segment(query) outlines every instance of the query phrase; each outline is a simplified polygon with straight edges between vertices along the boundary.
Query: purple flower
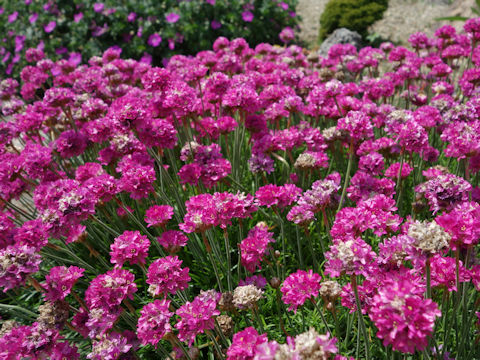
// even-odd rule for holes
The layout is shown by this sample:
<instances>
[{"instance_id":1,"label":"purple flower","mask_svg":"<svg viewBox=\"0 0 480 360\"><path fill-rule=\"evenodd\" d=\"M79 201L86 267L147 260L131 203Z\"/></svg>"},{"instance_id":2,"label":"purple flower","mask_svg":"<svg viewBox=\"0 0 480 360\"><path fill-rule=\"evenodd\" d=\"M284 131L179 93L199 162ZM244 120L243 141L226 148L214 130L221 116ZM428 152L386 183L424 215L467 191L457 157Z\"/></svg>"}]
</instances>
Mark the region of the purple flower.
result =
<instances>
[{"instance_id":1,"label":"purple flower","mask_svg":"<svg viewBox=\"0 0 480 360\"><path fill-rule=\"evenodd\" d=\"M18 16L18 12L16 11L14 12L8 16L8 22L11 23L15 22L17 20Z\"/></svg>"},{"instance_id":2,"label":"purple flower","mask_svg":"<svg viewBox=\"0 0 480 360\"><path fill-rule=\"evenodd\" d=\"M92 36L97 37L98 37L104 34L108 31L109 27L108 24L104 23L104 24L102 27L98 26L96 26L92 32Z\"/></svg>"},{"instance_id":3,"label":"purple flower","mask_svg":"<svg viewBox=\"0 0 480 360\"><path fill-rule=\"evenodd\" d=\"M249 11L245 11L243 12L242 13L242 19L246 22L252 22L252 21L254 17L253 13Z\"/></svg>"},{"instance_id":4,"label":"purple flower","mask_svg":"<svg viewBox=\"0 0 480 360\"><path fill-rule=\"evenodd\" d=\"M56 26L56 22L55 21L51 21L46 25L45 24L44 29L46 33L50 33L54 30Z\"/></svg>"},{"instance_id":5,"label":"purple flower","mask_svg":"<svg viewBox=\"0 0 480 360\"><path fill-rule=\"evenodd\" d=\"M130 22L134 22L136 20L137 14L133 12L130 12L127 17L127 21Z\"/></svg>"},{"instance_id":6,"label":"purple flower","mask_svg":"<svg viewBox=\"0 0 480 360\"><path fill-rule=\"evenodd\" d=\"M37 13L33 13L29 18L29 22L32 24L34 24L38 18L38 14Z\"/></svg>"},{"instance_id":7,"label":"purple flower","mask_svg":"<svg viewBox=\"0 0 480 360\"><path fill-rule=\"evenodd\" d=\"M84 15L83 14L81 11L80 13L74 14L74 22L77 23L82 19Z\"/></svg>"},{"instance_id":8,"label":"purple flower","mask_svg":"<svg viewBox=\"0 0 480 360\"><path fill-rule=\"evenodd\" d=\"M151 34L147 42L150 46L157 47L159 46L162 41L162 37L157 33Z\"/></svg>"},{"instance_id":9,"label":"purple flower","mask_svg":"<svg viewBox=\"0 0 480 360\"><path fill-rule=\"evenodd\" d=\"M76 52L73 52L69 54L69 62L74 63L76 67L77 66L81 63L82 59L82 57L80 53Z\"/></svg>"},{"instance_id":10,"label":"purple flower","mask_svg":"<svg viewBox=\"0 0 480 360\"><path fill-rule=\"evenodd\" d=\"M219 21L215 20L212 20L211 24L211 28L215 30L220 28L222 25Z\"/></svg>"},{"instance_id":11,"label":"purple flower","mask_svg":"<svg viewBox=\"0 0 480 360\"><path fill-rule=\"evenodd\" d=\"M177 14L172 12L173 13L167 13L165 17L167 22L172 24L177 22L180 18L181 17Z\"/></svg>"},{"instance_id":12,"label":"purple flower","mask_svg":"<svg viewBox=\"0 0 480 360\"><path fill-rule=\"evenodd\" d=\"M215 5L216 1L217 0L205 0L208 4L213 5Z\"/></svg>"},{"instance_id":13,"label":"purple flower","mask_svg":"<svg viewBox=\"0 0 480 360\"><path fill-rule=\"evenodd\" d=\"M145 52L141 59L139 61L142 63L151 64L152 60L152 56L149 54Z\"/></svg>"},{"instance_id":14,"label":"purple flower","mask_svg":"<svg viewBox=\"0 0 480 360\"><path fill-rule=\"evenodd\" d=\"M281 2L277 5L280 7L284 10L288 10L289 6L289 5L284 2Z\"/></svg>"},{"instance_id":15,"label":"purple flower","mask_svg":"<svg viewBox=\"0 0 480 360\"><path fill-rule=\"evenodd\" d=\"M93 6L94 11L98 13L102 12L104 8L104 4L102 3L95 3Z\"/></svg>"}]
</instances>

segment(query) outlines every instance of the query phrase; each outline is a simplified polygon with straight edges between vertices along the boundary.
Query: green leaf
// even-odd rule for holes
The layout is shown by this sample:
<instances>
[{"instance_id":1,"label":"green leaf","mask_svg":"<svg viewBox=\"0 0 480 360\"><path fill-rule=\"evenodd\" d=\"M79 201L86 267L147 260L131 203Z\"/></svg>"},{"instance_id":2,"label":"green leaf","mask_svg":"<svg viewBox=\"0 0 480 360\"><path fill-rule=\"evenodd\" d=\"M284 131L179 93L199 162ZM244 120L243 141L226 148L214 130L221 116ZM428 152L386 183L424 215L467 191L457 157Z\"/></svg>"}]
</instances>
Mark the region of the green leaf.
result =
<instances>
[{"instance_id":1,"label":"green leaf","mask_svg":"<svg viewBox=\"0 0 480 360\"><path fill-rule=\"evenodd\" d=\"M468 17L458 16L453 16L449 17L443 17L435 18L436 21L465 21L469 19Z\"/></svg>"}]
</instances>

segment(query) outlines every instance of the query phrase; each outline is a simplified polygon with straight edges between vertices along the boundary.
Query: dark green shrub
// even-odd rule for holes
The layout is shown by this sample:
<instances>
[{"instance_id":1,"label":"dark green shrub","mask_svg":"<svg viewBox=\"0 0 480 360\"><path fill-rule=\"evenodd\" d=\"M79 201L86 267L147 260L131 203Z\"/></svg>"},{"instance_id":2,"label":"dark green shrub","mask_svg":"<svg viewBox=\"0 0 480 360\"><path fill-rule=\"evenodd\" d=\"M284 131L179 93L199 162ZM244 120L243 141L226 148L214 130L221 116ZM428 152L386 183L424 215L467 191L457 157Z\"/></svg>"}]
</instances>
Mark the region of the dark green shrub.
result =
<instances>
[{"instance_id":1,"label":"dark green shrub","mask_svg":"<svg viewBox=\"0 0 480 360\"><path fill-rule=\"evenodd\" d=\"M325 9L320 18L320 26L319 39L323 40L336 29L344 27L357 32L362 36L366 36L368 27L378 20L382 18L383 14L388 6L388 0L331 0L326 4Z\"/></svg>"},{"instance_id":2,"label":"dark green shrub","mask_svg":"<svg viewBox=\"0 0 480 360\"><path fill-rule=\"evenodd\" d=\"M214 40L220 36L229 38L244 37L252 47L261 42L280 43L278 36L281 30L286 27L296 27L298 20L295 11L297 0L102 0L10 0L0 2L0 74L15 75L26 63L24 59L25 49L40 46L51 59L67 58L73 54L78 60L80 55L84 62L94 55L98 55L111 46L122 47L122 57L139 59L144 56L152 57L154 66L161 64L162 60L176 54L194 54L202 50L210 49ZM174 13L180 16L176 20L168 21L165 15ZM150 40L152 35L157 37L155 43Z\"/></svg>"}]
</instances>

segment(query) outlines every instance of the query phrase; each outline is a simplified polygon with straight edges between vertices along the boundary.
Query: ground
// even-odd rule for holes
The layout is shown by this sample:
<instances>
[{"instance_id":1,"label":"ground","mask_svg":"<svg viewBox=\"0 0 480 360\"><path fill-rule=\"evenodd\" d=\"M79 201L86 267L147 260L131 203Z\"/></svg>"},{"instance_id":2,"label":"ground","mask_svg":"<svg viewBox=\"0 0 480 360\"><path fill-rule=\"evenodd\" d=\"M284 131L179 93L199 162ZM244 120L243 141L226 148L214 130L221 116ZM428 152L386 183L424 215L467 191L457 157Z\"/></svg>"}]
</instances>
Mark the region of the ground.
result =
<instances>
[{"instance_id":1,"label":"ground","mask_svg":"<svg viewBox=\"0 0 480 360\"><path fill-rule=\"evenodd\" d=\"M434 19L440 17L461 15L462 16L473 17L471 7L475 5L475 0L390 0L389 7L385 14L383 19L374 24L370 31L377 34L383 38L399 43L405 43L411 33L418 31L423 31L432 36L435 29L444 23L451 23L449 22L439 22ZM319 27L319 19L324 7L328 0L300 0L296 11L302 17L300 39L310 46L316 45ZM463 22L455 22L451 24L458 28L462 28Z\"/></svg>"}]
</instances>

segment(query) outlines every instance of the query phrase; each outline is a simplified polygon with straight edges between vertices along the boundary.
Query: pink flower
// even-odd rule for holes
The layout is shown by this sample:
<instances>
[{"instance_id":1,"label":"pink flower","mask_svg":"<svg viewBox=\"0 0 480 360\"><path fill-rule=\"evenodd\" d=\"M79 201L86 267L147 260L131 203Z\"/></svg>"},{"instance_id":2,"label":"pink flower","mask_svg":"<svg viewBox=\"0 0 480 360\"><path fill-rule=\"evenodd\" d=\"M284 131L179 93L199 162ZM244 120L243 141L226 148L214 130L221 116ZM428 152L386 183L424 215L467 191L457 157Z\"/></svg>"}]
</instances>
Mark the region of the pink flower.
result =
<instances>
[{"instance_id":1,"label":"pink flower","mask_svg":"<svg viewBox=\"0 0 480 360\"><path fill-rule=\"evenodd\" d=\"M11 23L15 22L17 20L18 16L19 13L16 11L14 12L8 16L8 22Z\"/></svg>"},{"instance_id":2,"label":"pink flower","mask_svg":"<svg viewBox=\"0 0 480 360\"><path fill-rule=\"evenodd\" d=\"M259 335L255 328L249 327L243 330L238 332L234 334L232 343L229 348L227 352L227 360L253 360L256 354L257 350L257 346L268 342L267 335L265 334Z\"/></svg>"},{"instance_id":3,"label":"pink flower","mask_svg":"<svg viewBox=\"0 0 480 360\"><path fill-rule=\"evenodd\" d=\"M105 5L102 3L94 3L93 8L95 12L99 13L103 11Z\"/></svg>"},{"instance_id":4,"label":"pink flower","mask_svg":"<svg viewBox=\"0 0 480 360\"><path fill-rule=\"evenodd\" d=\"M389 168L385 170L384 176L385 174L385 176L395 180L397 179L401 164L398 162L391 164ZM407 163L403 163L401 167L401 173L400 175L402 179L403 179L407 178L409 174L413 171L413 168Z\"/></svg>"},{"instance_id":5,"label":"pink flower","mask_svg":"<svg viewBox=\"0 0 480 360\"><path fill-rule=\"evenodd\" d=\"M373 126L371 122L369 117L364 113L360 111L349 111L346 116L341 118L338 120L337 129L345 131L349 133L351 139L355 142L359 142L363 140L372 138L374 134L373 133Z\"/></svg>"},{"instance_id":6,"label":"pink flower","mask_svg":"<svg viewBox=\"0 0 480 360\"><path fill-rule=\"evenodd\" d=\"M5 248L0 250L0 288L3 288L3 293L9 290L25 283L27 276L35 273L39 270L39 266L42 260L41 255L36 252L35 248L25 245L21 246L8 246Z\"/></svg>"},{"instance_id":7,"label":"pink flower","mask_svg":"<svg viewBox=\"0 0 480 360\"><path fill-rule=\"evenodd\" d=\"M83 276L85 269L79 268L75 266L69 266L68 268L64 266L57 266L51 268L49 274L45 276L45 280L44 287L46 291L45 296L46 300L54 302L58 300L63 300L70 293L72 288L78 279Z\"/></svg>"},{"instance_id":8,"label":"pink flower","mask_svg":"<svg viewBox=\"0 0 480 360\"><path fill-rule=\"evenodd\" d=\"M216 205L211 194L201 194L193 197L186 201L185 205L187 212L184 218L184 223L179 224L179 228L186 233L198 232L202 232L213 226L218 225L218 220L216 208Z\"/></svg>"},{"instance_id":9,"label":"pink flower","mask_svg":"<svg viewBox=\"0 0 480 360\"><path fill-rule=\"evenodd\" d=\"M126 353L131 349L132 345L128 343L127 338L121 334L114 332L112 332L98 339L92 340L92 352L87 355L87 358L93 360L113 360L118 359L120 355Z\"/></svg>"},{"instance_id":10,"label":"pink flower","mask_svg":"<svg viewBox=\"0 0 480 360\"><path fill-rule=\"evenodd\" d=\"M136 20L137 16L138 15L134 12L130 12L127 17L127 21L130 22L134 22Z\"/></svg>"},{"instance_id":11,"label":"pink flower","mask_svg":"<svg viewBox=\"0 0 480 360\"><path fill-rule=\"evenodd\" d=\"M195 339L196 335L203 333L207 330L213 329L215 325L215 316L220 315L220 311L217 310L217 301L215 297L198 295L192 302L188 302L183 305L176 311L176 315L180 317L180 318L175 327L179 332L178 338L182 341L188 341L188 345L191 346Z\"/></svg>"},{"instance_id":12,"label":"pink flower","mask_svg":"<svg viewBox=\"0 0 480 360\"><path fill-rule=\"evenodd\" d=\"M44 26L44 29L46 33L50 33L54 30L56 26L56 22L54 21L50 21L49 23Z\"/></svg>"},{"instance_id":13,"label":"pink flower","mask_svg":"<svg viewBox=\"0 0 480 360\"><path fill-rule=\"evenodd\" d=\"M472 186L464 179L455 175L447 173L448 174L441 174L415 187L415 192L422 194L427 200L431 210L434 214L443 209L450 210L456 205L460 203L468 200L468 195L471 190Z\"/></svg>"},{"instance_id":14,"label":"pink flower","mask_svg":"<svg viewBox=\"0 0 480 360\"><path fill-rule=\"evenodd\" d=\"M38 14L37 13L33 13L29 18L29 22L32 24L34 24L38 18Z\"/></svg>"},{"instance_id":15,"label":"pink flower","mask_svg":"<svg viewBox=\"0 0 480 360\"><path fill-rule=\"evenodd\" d=\"M170 254L177 252L180 248L185 246L188 242L188 238L181 231L171 230L163 232L161 236L157 238L159 244L165 248Z\"/></svg>"},{"instance_id":16,"label":"pink flower","mask_svg":"<svg viewBox=\"0 0 480 360\"><path fill-rule=\"evenodd\" d=\"M455 248L458 246L468 247L478 243L480 236L480 205L476 202L464 202L457 205L453 210L448 213L444 213L436 218L435 221L447 231L452 238L452 242Z\"/></svg>"},{"instance_id":17,"label":"pink flower","mask_svg":"<svg viewBox=\"0 0 480 360\"><path fill-rule=\"evenodd\" d=\"M442 287L446 288L449 292L453 291L457 291L456 282L456 262L454 258L448 257L443 257L437 254L430 258L431 268L431 287ZM469 281L470 277L467 269L463 265L461 261L459 263L459 282L465 282Z\"/></svg>"},{"instance_id":18,"label":"pink flower","mask_svg":"<svg viewBox=\"0 0 480 360\"><path fill-rule=\"evenodd\" d=\"M69 158L75 156L81 155L85 150L87 146L87 137L83 134L74 130L69 130L61 133L61 134L55 142L55 147L58 152L62 158Z\"/></svg>"},{"instance_id":19,"label":"pink flower","mask_svg":"<svg viewBox=\"0 0 480 360\"><path fill-rule=\"evenodd\" d=\"M255 194L256 200L257 198L258 205L270 207L275 206L282 209L290 205L297 200L302 191L302 190L293 184L286 184L282 186L278 186L273 184L269 184L259 188Z\"/></svg>"},{"instance_id":20,"label":"pink flower","mask_svg":"<svg viewBox=\"0 0 480 360\"><path fill-rule=\"evenodd\" d=\"M222 24L218 21L214 19L214 20L211 21L211 28L215 30L216 30L220 28L221 28ZM216 0L212 0L214 1Z\"/></svg>"},{"instance_id":21,"label":"pink flower","mask_svg":"<svg viewBox=\"0 0 480 360\"><path fill-rule=\"evenodd\" d=\"M151 46L156 47L158 47L162 41L162 37L157 33L154 33L153 35L152 33L148 39L147 43Z\"/></svg>"},{"instance_id":22,"label":"pink flower","mask_svg":"<svg viewBox=\"0 0 480 360\"><path fill-rule=\"evenodd\" d=\"M74 14L74 22L76 23L80 22L83 17L84 16L82 12Z\"/></svg>"},{"instance_id":23,"label":"pink flower","mask_svg":"<svg viewBox=\"0 0 480 360\"><path fill-rule=\"evenodd\" d=\"M282 42L287 43L293 40L294 40L295 36L293 28L287 27L280 32L279 37Z\"/></svg>"},{"instance_id":24,"label":"pink flower","mask_svg":"<svg viewBox=\"0 0 480 360\"><path fill-rule=\"evenodd\" d=\"M139 263L140 265L145 264L145 260L148 255L148 251L150 244L150 242L146 236L141 235L139 231L125 231L124 233L115 239L113 244L111 244L110 249L111 263L115 264L118 267L122 267L125 261L131 264L135 264Z\"/></svg>"},{"instance_id":25,"label":"pink flower","mask_svg":"<svg viewBox=\"0 0 480 360\"><path fill-rule=\"evenodd\" d=\"M281 288L282 295L282 299L285 304L290 305L289 310L296 313L298 306L302 306L306 301L319 295L321 277L310 269L308 272L301 270L289 275L285 280Z\"/></svg>"},{"instance_id":26,"label":"pink flower","mask_svg":"<svg viewBox=\"0 0 480 360\"><path fill-rule=\"evenodd\" d=\"M343 240L334 240L334 243L330 246L330 250L325 255L326 260L325 269L325 273L333 277L338 277L345 272L348 275L362 275L366 276L374 270L375 266L375 259L376 255L365 241L360 238L355 238L354 237Z\"/></svg>"},{"instance_id":27,"label":"pink flower","mask_svg":"<svg viewBox=\"0 0 480 360\"><path fill-rule=\"evenodd\" d=\"M386 282L383 286L378 289L378 294L374 296L372 305L368 314L378 329L377 336L382 339L385 346L392 345L393 350L399 351L403 353L414 353L416 350L421 351L427 347L428 343L428 338L431 334L433 330L435 322L435 318L442 315L438 307L431 299L424 299L421 295L417 295L415 289L415 284L405 279L397 281Z\"/></svg>"},{"instance_id":28,"label":"pink flower","mask_svg":"<svg viewBox=\"0 0 480 360\"><path fill-rule=\"evenodd\" d=\"M165 256L167 257L157 259L150 265L148 269L146 282L150 285L148 291L153 296L165 295L170 294L174 294L179 290L183 290L187 288L190 280L189 272L189 268L181 268L182 260L179 260L178 256Z\"/></svg>"},{"instance_id":29,"label":"pink flower","mask_svg":"<svg viewBox=\"0 0 480 360\"><path fill-rule=\"evenodd\" d=\"M138 320L137 329L137 335L144 345L150 344L156 347L158 343L167 333L171 331L171 327L169 321L173 313L169 311L170 300L163 299L161 300L157 300L144 306L140 312L141 316Z\"/></svg>"},{"instance_id":30,"label":"pink flower","mask_svg":"<svg viewBox=\"0 0 480 360\"><path fill-rule=\"evenodd\" d=\"M254 14L252 12L248 11L244 11L243 13L242 11L242 19L246 22L252 22L254 18Z\"/></svg>"},{"instance_id":31,"label":"pink flower","mask_svg":"<svg viewBox=\"0 0 480 360\"><path fill-rule=\"evenodd\" d=\"M146 210L145 218L145 222L148 224L147 227L152 227L150 226L159 227L163 227L172 217L174 212L172 207L167 205L155 205Z\"/></svg>"},{"instance_id":32,"label":"pink flower","mask_svg":"<svg viewBox=\"0 0 480 360\"><path fill-rule=\"evenodd\" d=\"M128 298L133 299L133 294L137 291L137 287L134 281L135 279L134 274L127 270L116 268L98 276L91 281L90 284L85 293L85 300L89 308L101 308L108 311L116 307L122 303L122 301Z\"/></svg>"},{"instance_id":33,"label":"pink flower","mask_svg":"<svg viewBox=\"0 0 480 360\"><path fill-rule=\"evenodd\" d=\"M269 244L275 242L273 238L273 233L268 232L268 226L264 223L259 223L254 228L249 231L248 235L239 245L241 256L241 263L249 272L253 273L258 266L261 270L261 262L266 253L267 253Z\"/></svg>"},{"instance_id":34,"label":"pink flower","mask_svg":"<svg viewBox=\"0 0 480 360\"><path fill-rule=\"evenodd\" d=\"M165 18L167 23L175 23L180 19L180 15L177 14L173 12L171 13L167 13L165 16Z\"/></svg>"}]
</instances>

